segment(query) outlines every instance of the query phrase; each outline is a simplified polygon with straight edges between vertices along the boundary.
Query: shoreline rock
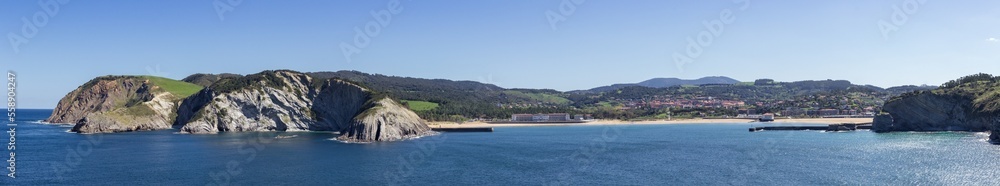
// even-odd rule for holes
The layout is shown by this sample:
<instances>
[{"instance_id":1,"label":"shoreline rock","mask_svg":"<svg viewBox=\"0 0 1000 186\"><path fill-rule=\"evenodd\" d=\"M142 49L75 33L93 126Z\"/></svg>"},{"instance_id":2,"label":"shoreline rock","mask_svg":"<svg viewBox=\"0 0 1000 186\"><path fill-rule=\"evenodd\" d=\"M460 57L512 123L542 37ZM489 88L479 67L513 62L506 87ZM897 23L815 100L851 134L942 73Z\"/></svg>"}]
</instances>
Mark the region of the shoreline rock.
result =
<instances>
[{"instance_id":1,"label":"shoreline rock","mask_svg":"<svg viewBox=\"0 0 1000 186\"><path fill-rule=\"evenodd\" d=\"M386 96L370 90L358 84L338 79L316 79L309 75L293 71L279 70L243 76L232 76L203 78L202 84L211 84L209 88L199 89L187 89L186 95L175 95L176 90L159 87L157 83L174 86L179 83L195 87L201 86L163 78L144 76L104 76L93 79L64 96L49 117L43 122L52 123L70 123L75 125L70 131L78 133L109 133L172 129L191 134L211 134L223 132L280 131L332 131L338 134L337 138L349 141L363 142L403 140L433 134L429 126L412 111Z\"/></svg>"},{"instance_id":2,"label":"shoreline rock","mask_svg":"<svg viewBox=\"0 0 1000 186\"><path fill-rule=\"evenodd\" d=\"M209 134L223 132L263 131L336 131L342 133L337 139L354 142L395 141L430 134L430 127L413 112L394 101L355 84L337 79L315 79L308 75L292 71L267 71L262 73L234 79L233 82L250 82L240 87L233 88L226 84L214 85L212 87L230 87L225 91L204 91L188 99L178 112L178 124L182 133L199 134Z\"/></svg>"},{"instance_id":3,"label":"shoreline rock","mask_svg":"<svg viewBox=\"0 0 1000 186\"><path fill-rule=\"evenodd\" d=\"M79 87L62 98L50 117L43 122L52 123L64 123L75 124L70 131L80 133L110 133L134 131L169 129L174 109L173 96L141 77L133 76L106 76L96 78Z\"/></svg>"},{"instance_id":4,"label":"shoreline rock","mask_svg":"<svg viewBox=\"0 0 1000 186\"><path fill-rule=\"evenodd\" d=\"M990 132L989 141L993 144L1000 144L1000 77L996 77L986 74L977 74L949 82L937 89L907 93L892 98L885 103L882 111L889 114L881 114L873 119L873 131L878 133L900 131L951 131Z\"/></svg>"}]
</instances>

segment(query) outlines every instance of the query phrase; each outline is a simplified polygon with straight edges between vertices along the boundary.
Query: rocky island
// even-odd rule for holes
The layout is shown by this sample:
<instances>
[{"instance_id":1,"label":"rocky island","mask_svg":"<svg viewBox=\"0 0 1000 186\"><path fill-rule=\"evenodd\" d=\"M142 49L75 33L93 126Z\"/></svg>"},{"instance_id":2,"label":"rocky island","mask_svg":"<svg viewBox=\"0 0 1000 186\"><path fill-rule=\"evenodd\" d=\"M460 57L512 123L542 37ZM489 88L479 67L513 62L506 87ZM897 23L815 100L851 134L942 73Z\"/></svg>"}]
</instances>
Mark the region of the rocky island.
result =
<instances>
[{"instance_id":1,"label":"rocky island","mask_svg":"<svg viewBox=\"0 0 1000 186\"><path fill-rule=\"evenodd\" d=\"M978 74L961 78L947 83L938 89L908 93L892 98L885 103L882 114L873 119L873 132L914 131L956 131L991 132L990 141L995 144L1000 143L1000 76L995 77L988 74Z\"/></svg>"},{"instance_id":2,"label":"rocky island","mask_svg":"<svg viewBox=\"0 0 1000 186\"><path fill-rule=\"evenodd\" d=\"M340 133L339 140L353 142L394 141L432 134L430 128L419 116L386 95L369 89L359 84L335 78L316 78L307 74L288 70L276 70L243 76L230 74L220 75L195 74L181 81L149 76L107 76L95 78L66 95L58 104L47 122L76 124L71 131L81 133L106 133L151 130L177 129L182 133L205 134L224 132L271 131L331 131Z\"/></svg>"}]
</instances>

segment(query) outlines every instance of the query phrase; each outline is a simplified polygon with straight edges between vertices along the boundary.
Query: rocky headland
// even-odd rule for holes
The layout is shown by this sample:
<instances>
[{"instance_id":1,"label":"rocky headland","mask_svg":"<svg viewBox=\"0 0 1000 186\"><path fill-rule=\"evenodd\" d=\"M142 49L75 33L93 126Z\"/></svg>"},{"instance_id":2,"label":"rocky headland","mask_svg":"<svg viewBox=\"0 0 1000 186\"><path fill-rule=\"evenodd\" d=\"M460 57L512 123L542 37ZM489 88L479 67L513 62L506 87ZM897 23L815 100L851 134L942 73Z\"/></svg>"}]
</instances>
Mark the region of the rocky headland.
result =
<instances>
[{"instance_id":1,"label":"rocky headland","mask_svg":"<svg viewBox=\"0 0 1000 186\"><path fill-rule=\"evenodd\" d=\"M996 77L986 74L977 74L952 81L938 89L909 93L894 97L884 104L883 113L873 119L873 132L912 131L957 131L990 132L990 141L995 144L1000 142L1000 77Z\"/></svg>"},{"instance_id":2,"label":"rocky headland","mask_svg":"<svg viewBox=\"0 0 1000 186\"><path fill-rule=\"evenodd\" d=\"M415 113L387 96L368 89L356 83L333 78L315 78L307 74L285 70L259 72L248 76L196 74L184 79L192 83L147 76L107 76L97 78L71 92L61 100L47 122L75 124L72 132L87 133L104 133L149 130L176 129L183 133L208 134L223 132L280 131L331 131L340 133L339 140L354 142L392 141L428 135L433 133L424 121ZM179 93L178 88L187 91Z\"/></svg>"},{"instance_id":3,"label":"rocky headland","mask_svg":"<svg viewBox=\"0 0 1000 186\"><path fill-rule=\"evenodd\" d=\"M150 130L171 129L174 120L177 101L187 97L192 90L196 91L202 88L195 85L187 86L181 82L163 78L144 76L102 76L94 79L77 88L62 98L46 122L75 124L71 131L81 133L106 133Z\"/></svg>"}]
</instances>

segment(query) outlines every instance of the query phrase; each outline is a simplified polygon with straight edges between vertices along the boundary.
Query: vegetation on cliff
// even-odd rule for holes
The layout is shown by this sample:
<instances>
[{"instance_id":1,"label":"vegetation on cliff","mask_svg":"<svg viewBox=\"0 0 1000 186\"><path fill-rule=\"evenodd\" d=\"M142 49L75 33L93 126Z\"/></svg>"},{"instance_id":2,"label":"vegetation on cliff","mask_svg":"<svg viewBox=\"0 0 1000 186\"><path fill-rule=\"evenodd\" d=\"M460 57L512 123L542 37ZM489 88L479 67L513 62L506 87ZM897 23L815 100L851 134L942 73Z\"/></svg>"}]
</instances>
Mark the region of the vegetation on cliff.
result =
<instances>
[{"instance_id":1,"label":"vegetation on cliff","mask_svg":"<svg viewBox=\"0 0 1000 186\"><path fill-rule=\"evenodd\" d=\"M937 95L965 98L972 100L972 103L978 113L987 114L996 114L1000 113L1000 76L995 76L984 73L980 73L959 78L943 84L940 88L924 91L918 91L901 94L900 96L892 97L889 101L894 101L922 94L929 93Z\"/></svg>"},{"instance_id":2,"label":"vegetation on cliff","mask_svg":"<svg viewBox=\"0 0 1000 186\"><path fill-rule=\"evenodd\" d=\"M285 83L278 78L276 74L278 71L269 70L259 73L249 75L242 77L227 77L219 80L210 86L211 90L217 93L227 93L242 89L252 88L261 88L264 86L275 88L279 88L285 86Z\"/></svg>"},{"instance_id":3,"label":"vegetation on cliff","mask_svg":"<svg viewBox=\"0 0 1000 186\"><path fill-rule=\"evenodd\" d=\"M952 80L936 89L906 93L892 98L887 101L883 110L884 114L875 118L873 130L877 132L908 131L992 131L991 138L995 143L1000 136L1000 77L981 73Z\"/></svg>"},{"instance_id":4,"label":"vegetation on cliff","mask_svg":"<svg viewBox=\"0 0 1000 186\"><path fill-rule=\"evenodd\" d=\"M46 121L54 123L71 123L76 125L71 131L85 133L119 132L139 130L152 130L169 128L175 115L176 106L182 100L201 90L203 87L190 83L154 76L101 76L93 79L67 94L58 104L51 115Z\"/></svg>"},{"instance_id":5,"label":"vegetation on cliff","mask_svg":"<svg viewBox=\"0 0 1000 186\"><path fill-rule=\"evenodd\" d=\"M338 78L353 81L402 100L434 103L438 105L432 109L414 109L423 118L435 121L464 121L474 118L488 118L503 119L517 113L554 113L589 114L596 118L613 119L657 119L694 117L733 116L737 114L737 109L747 109L760 113L772 112L781 114L786 108L813 109L863 110L868 108L877 111L890 96L912 91L930 89L934 87L922 86L893 87L888 89L867 85L855 85L848 81L840 80L830 80L787 82L778 82L768 79L745 83L732 83L736 80L714 84L660 87L653 87L636 85L628 86L609 86L610 90L596 91L571 91L565 92L548 89L508 89L490 84L468 81L458 81L391 76L364 73L355 71L307 73L316 78ZM699 101L700 98L711 98L717 100L728 100L747 103L739 108L664 106L651 105L658 101L675 100Z\"/></svg>"},{"instance_id":6,"label":"vegetation on cliff","mask_svg":"<svg viewBox=\"0 0 1000 186\"><path fill-rule=\"evenodd\" d=\"M226 73L218 74L209 74L197 73L184 78L180 81L182 81L202 86L203 87L209 87L213 84L222 79L227 78L235 78L242 77L242 75Z\"/></svg>"},{"instance_id":7,"label":"vegetation on cliff","mask_svg":"<svg viewBox=\"0 0 1000 186\"><path fill-rule=\"evenodd\" d=\"M144 78L150 81L153 85L161 88L165 91L170 93L177 97L177 98L182 99L192 95L205 88L199 85L167 78L152 76L142 76L139 78Z\"/></svg>"},{"instance_id":8,"label":"vegetation on cliff","mask_svg":"<svg viewBox=\"0 0 1000 186\"><path fill-rule=\"evenodd\" d=\"M981 73L978 74L967 76L954 80L950 81L942 86L944 88L933 90L933 93L944 95L953 95L973 98L973 105L981 114L1000 114L1000 76L993 76L989 74Z\"/></svg>"}]
</instances>

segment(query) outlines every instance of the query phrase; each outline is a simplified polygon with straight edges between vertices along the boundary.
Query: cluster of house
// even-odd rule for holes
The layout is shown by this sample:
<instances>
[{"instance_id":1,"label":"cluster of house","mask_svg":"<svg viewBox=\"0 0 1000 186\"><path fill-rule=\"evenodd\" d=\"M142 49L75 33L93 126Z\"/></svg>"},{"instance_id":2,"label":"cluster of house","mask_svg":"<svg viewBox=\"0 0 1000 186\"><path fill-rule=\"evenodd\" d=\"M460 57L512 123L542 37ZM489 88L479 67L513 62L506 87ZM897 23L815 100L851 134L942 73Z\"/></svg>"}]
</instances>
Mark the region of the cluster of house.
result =
<instances>
[{"instance_id":1,"label":"cluster of house","mask_svg":"<svg viewBox=\"0 0 1000 186\"><path fill-rule=\"evenodd\" d=\"M815 109L793 108L788 108L775 115L786 116L808 116L821 117L834 118L841 117L845 118L858 117L874 117L876 113L875 114L875 109L871 107L868 107L864 109ZM737 118L759 118L763 116L763 114L759 114L753 110L743 109L739 109L738 112Z\"/></svg>"},{"instance_id":2,"label":"cluster of house","mask_svg":"<svg viewBox=\"0 0 1000 186\"><path fill-rule=\"evenodd\" d=\"M697 97L692 99L680 98L661 98L657 97L649 100L637 100L625 102L624 109L636 109L645 107L652 108L737 108L745 106L745 102L737 100L728 100L716 99L712 97Z\"/></svg>"},{"instance_id":3,"label":"cluster of house","mask_svg":"<svg viewBox=\"0 0 1000 186\"><path fill-rule=\"evenodd\" d=\"M581 114L571 115L567 113L550 113L546 114L513 114L510 121L521 122L552 122L575 121L582 121L593 120L593 117L589 114Z\"/></svg>"},{"instance_id":4,"label":"cluster of house","mask_svg":"<svg viewBox=\"0 0 1000 186\"><path fill-rule=\"evenodd\" d=\"M810 116L821 116L825 117L848 116L875 116L875 109L872 107L868 107L863 109L813 109L793 108L789 108L782 111L781 110L781 114L787 116L803 116L801 115Z\"/></svg>"}]
</instances>

